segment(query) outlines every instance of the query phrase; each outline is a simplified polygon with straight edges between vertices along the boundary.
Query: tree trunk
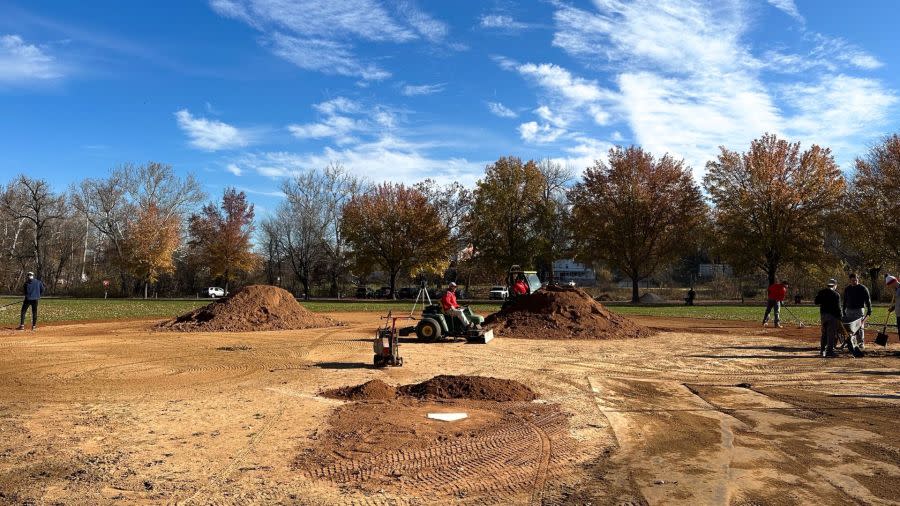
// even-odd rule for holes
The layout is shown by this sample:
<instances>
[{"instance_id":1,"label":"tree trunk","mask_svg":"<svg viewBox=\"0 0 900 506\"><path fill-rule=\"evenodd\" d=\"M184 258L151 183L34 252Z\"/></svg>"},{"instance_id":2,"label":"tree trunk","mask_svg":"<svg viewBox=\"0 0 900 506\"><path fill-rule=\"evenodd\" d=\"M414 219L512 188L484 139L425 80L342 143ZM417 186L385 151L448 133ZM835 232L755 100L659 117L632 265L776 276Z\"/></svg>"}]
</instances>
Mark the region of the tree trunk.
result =
<instances>
[{"instance_id":1,"label":"tree trunk","mask_svg":"<svg viewBox=\"0 0 900 506\"><path fill-rule=\"evenodd\" d=\"M309 282L308 278L304 277L303 276L300 280L303 287L304 292L303 297L304 300L309 300Z\"/></svg>"},{"instance_id":2,"label":"tree trunk","mask_svg":"<svg viewBox=\"0 0 900 506\"><path fill-rule=\"evenodd\" d=\"M640 303L639 294L639 280L637 275L632 275L632 294L631 303Z\"/></svg>"},{"instance_id":3,"label":"tree trunk","mask_svg":"<svg viewBox=\"0 0 900 506\"><path fill-rule=\"evenodd\" d=\"M146 300L148 297L148 292L149 282L145 280L144 285L144 294L143 298Z\"/></svg>"},{"instance_id":4,"label":"tree trunk","mask_svg":"<svg viewBox=\"0 0 900 506\"><path fill-rule=\"evenodd\" d=\"M868 273L870 278L871 284L871 293L872 303L880 301L881 297L881 290L882 282L879 278L879 274L882 268L879 267L876 267L868 269Z\"/></svg>"},{"instance_id":5,"label":"tree trunk","mask_svg":"<svg viewBox=\"0 0 900 506\"><path fill-rule=\"evenodd\" d=\"M395 288L396 278L400 269L396 270L391 270L390 275L390 280L389 284L390 288L390 298L396 301L396 293Z\"/></svg>"}]
</instances>

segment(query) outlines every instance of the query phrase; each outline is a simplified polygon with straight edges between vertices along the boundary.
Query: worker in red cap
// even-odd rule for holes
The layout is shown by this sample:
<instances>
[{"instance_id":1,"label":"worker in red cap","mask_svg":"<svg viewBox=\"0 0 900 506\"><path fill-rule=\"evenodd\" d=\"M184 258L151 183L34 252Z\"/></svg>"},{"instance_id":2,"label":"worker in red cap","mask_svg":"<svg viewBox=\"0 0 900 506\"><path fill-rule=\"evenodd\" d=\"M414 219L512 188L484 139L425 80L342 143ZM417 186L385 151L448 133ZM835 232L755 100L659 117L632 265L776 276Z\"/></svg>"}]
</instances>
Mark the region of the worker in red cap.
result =
<instances>
[{"instance_id":1,"label":"worker in red cap","mask_svg":"<svg viewBox=\"0 0 900 506\"><path fill-rule=\"evenodd\" d=\"M450 316L456 316L467 328L472 326L463 309L457 302L455 293L458 285L454 282L450 282L448 288L440 301L444 314Z\"/></svg>"},{"instance_id":2,"label":"worker in red cap","mask_svg":"<svg viewBox=\"0 0 900 506\"><path fill-rule=\"evenodd\" d=\"M897 278L891 275L887 275L885 278L885 283L888 288L894 291L892 305L888 307L888 312L894 312L897 319L898 329L898 336L900 336L900 283Z\"/></svg>"},{"instance_id":3,"label":"worker in red cap","mask_svg":"<svg viewBox=\"0 0 900 506\"><path fill-rule=\"evenodd\" d=\"M781 279L781 283L774 283L769 286L767 292L767 305L763 320L763 326L767 326L770 313L774 311L774 323L775 327L781 327L780 322L780 308L784 301L790 285L787 281Z\"/></svg>"}]
</instances>

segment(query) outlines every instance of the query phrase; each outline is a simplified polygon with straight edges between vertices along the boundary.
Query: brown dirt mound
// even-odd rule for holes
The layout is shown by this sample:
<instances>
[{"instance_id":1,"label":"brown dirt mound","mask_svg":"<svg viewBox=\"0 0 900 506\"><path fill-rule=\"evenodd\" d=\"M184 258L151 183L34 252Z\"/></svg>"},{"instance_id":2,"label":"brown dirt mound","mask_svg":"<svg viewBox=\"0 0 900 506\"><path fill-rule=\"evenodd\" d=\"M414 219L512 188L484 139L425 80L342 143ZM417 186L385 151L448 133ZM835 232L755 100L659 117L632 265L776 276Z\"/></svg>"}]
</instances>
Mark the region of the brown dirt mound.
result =
<instances>
[{"instance_id":1,"label":"brown dirt mound","mask_svg":"<svg viewBox=\"0 0 900 506\"><path fill-rule=\"evenodd\" d=\"M208 305L159 324L157 328L161 330L186 331L218 331L233 332L276 330L290 330L334 326L340 323L323 316L310 312L299 304L291 293L281 288L267 285L250 285Z\"/></svg>"},{"instance_id":2,"label":"brown dirt mound","mask_svg":"<svg viewBox=\"0 0 900 506\"><path fill-rule=\"evenodd\" d=\"M350 400L389 400L397 398L412 398L422 400L446 400L455 399L503 402L532 401L537 397L531 389L517 381L488 377L457 375L440 375L421 383L394 387L379 380L372 380L361 385L344 387L324 392L324 396Z\"/></svg>"},{"instance_id":3,"label":"brown dirt mound","mask_svg":"<svg viewBox=\"0 0 900 506\"><path fill-rule=\"evenodd\" d=\"M397 398L397 392L396 388L381 381L376 379L367 382L360 385L342 387L324 392L323 394L327 397L357 401L362 400L391 400Z\"/></svg>"},{"instance_id":4,"label":"brown dirt mound","mask_svg":"<svg viewBox=\"0 0 900 506\"><path fill-rule=\"evenodd\" d=\"M532 339L599 339L647 337L652 334L651 330L607 309L585 292L576 288L554 286L550 285L530 295L519 297L508 307L487 317L485 322L499 336L511 338Z\"/></svg>"}]
</instances>

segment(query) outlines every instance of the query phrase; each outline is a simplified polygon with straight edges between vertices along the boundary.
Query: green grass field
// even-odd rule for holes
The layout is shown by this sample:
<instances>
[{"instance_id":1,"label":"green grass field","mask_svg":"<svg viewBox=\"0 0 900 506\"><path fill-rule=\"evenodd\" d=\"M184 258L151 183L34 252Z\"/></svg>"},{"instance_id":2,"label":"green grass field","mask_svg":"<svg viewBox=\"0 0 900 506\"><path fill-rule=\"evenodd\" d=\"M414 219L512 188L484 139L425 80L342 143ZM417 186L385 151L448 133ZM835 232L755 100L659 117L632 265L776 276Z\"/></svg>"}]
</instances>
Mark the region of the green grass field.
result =
<instances>
[{"instance_id":1,"label":"green grass field","mask_svg":"<svg viewBox=\"0 0 900 506\"><path fill-rule=\"evenodd\" d=\"M76 299L60 299L48 298L41 301L39 308L40 323L120 319L147 319L172 317L209 303L209 300ZM690 307L681 305L661 306L643 306L618 303L607 304L612 310L625 315L631 315L755 321L761 320L764 309L762 304L738 306L734 305L701 305ZM413 305L408 301L351 301L345 302L323 301L311 301L302 303L311 310L318 312L363 311L385 313L390 310L400 313L407 313ZM7 326L18 324L20 298L0 297L0 305L16 302L0 312L0 324ZM816 324L819 319L817 306L789 306L790 310L807 324ZM476 313L487 315L499 309L499 304L476 304L471 307ZM886 314L886 306L875 307L872 321L876 323L883 322ZM797 323L795 317L782 308L782 319L787 324ZM895 319L891 317L889 323L894 325Z\"/></svg>"}]
</instances>

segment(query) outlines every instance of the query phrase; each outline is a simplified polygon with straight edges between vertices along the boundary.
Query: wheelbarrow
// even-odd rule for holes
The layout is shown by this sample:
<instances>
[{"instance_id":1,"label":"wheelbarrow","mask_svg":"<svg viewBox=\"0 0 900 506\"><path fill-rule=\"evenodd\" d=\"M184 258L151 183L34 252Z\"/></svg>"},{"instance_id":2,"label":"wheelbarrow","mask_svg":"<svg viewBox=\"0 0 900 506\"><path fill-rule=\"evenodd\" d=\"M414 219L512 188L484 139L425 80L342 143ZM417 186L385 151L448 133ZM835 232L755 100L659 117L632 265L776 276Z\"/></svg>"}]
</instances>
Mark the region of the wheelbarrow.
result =
<instances>
[{"instance_id":1,"label":"wheelbarrow","mask_svg":"<svg viewBox=\"0 0 900 506\"><path fill-rule=\"evenodd\" d=\"M853 356L858 358L865 355L860 347L861 338L861 334L863 330L866 317L854 318L843 317L838 330L836 347L840 349L846 348Z\"/></svg>"}]
</instances>

